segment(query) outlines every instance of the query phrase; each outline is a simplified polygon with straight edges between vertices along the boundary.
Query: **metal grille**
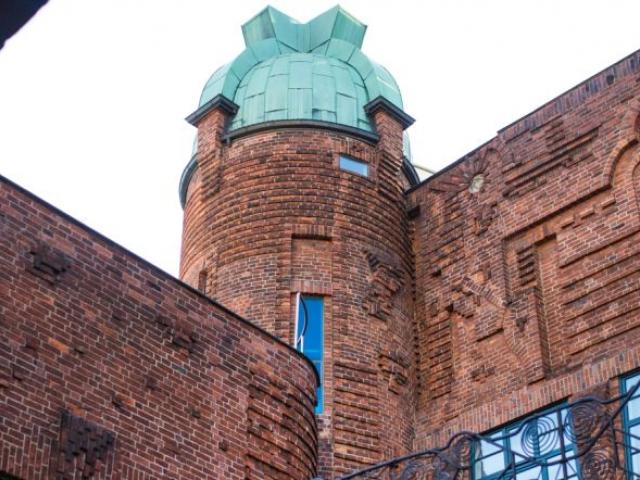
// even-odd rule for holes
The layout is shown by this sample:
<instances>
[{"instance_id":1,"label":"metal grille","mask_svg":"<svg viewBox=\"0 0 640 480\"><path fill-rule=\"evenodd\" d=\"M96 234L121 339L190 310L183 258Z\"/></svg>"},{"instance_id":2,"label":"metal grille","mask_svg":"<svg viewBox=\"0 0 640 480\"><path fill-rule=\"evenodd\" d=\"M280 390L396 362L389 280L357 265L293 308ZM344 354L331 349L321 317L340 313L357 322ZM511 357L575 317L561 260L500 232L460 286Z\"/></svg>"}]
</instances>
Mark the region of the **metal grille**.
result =
<instances>
[{"instance_id":1,"label":"metal grille","mask_svg":"<svg viewBox=\"0 0 640 480\"><path fill-rule=\"evenodd\" d=\"M453 436L444 447L426 450L393 459L344 476L341 480L371 479L390 480L566 480L574 479L597 480L640 479L640 470L633 468L634 455L640 454L640 437L632 434L623 418L625 410L631 402L640 402L639 382L625 394L607 401L596 397L586 397L572 403L560 405L524 419L510 427L503 428L499 433L479 434L463 431Z\"/></svg>"}]
</instances>

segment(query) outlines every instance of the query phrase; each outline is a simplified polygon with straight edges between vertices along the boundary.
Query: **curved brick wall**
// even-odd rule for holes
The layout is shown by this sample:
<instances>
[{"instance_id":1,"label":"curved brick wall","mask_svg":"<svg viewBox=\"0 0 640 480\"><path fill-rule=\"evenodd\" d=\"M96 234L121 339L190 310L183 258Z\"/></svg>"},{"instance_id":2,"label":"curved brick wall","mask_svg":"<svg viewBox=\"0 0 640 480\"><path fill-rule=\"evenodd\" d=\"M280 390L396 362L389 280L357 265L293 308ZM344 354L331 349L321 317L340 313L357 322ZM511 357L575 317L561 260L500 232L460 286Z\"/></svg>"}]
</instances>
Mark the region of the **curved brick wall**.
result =
<instances>
[{"instance_id":1,"label":"curved brick wall","mask_svg":"<svg viewBox=\"0 0 640 480\"><path fill-rule=\"evenodd\" d=\"M0 177L0 293L0 471L25 479L46 478L142 479L183 478L308 480L317 474L317 430L314 412L316 378L311 364L293 349L94 232L81 225Z\"/></svg>"},{"instance_id":2,"label":"curved brick wall","mask_svg":"<svg viewBox=\"0 0 640 480\"><path fill-rule=\"evenodd\" d=\"M407 219L401 173L402 129L397 122L381 111L375 117L382 138L375 145L339 132L319 129L288 128L258 132L232 140L228 145L219 141L221 116L214 112L199 125L199 168L190 185L186 201L181 278L196 285L200 272L207 271L207 294L291 344L294 320L294 293L298 291L325 296L325 412L321 416L321 462L325 478L408 451L412 445L413 376L412 271ZM370 170L369 179L343 171L337 166L340 153L368 162Z\"/></svg>"}]
</instances>

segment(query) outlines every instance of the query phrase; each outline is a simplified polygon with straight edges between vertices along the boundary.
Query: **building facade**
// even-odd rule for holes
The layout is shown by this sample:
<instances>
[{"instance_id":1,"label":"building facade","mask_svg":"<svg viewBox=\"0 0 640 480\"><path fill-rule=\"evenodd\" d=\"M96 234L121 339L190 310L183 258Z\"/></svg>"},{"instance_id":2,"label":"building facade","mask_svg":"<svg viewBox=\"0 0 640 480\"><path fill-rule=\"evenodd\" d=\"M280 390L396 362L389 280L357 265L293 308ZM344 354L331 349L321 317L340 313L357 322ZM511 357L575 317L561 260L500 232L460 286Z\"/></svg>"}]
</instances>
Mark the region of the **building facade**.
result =
<instances>
[{"instance_id":1,"label":"building facade","mask_svg":"<svg viewBox=\"0 0 640 480\"><path fill-rule=\"evenodd\" d=\"M204 87L197 110L186 119L198 129L194 152L179 182L185 217L179 282L6 180L2 179L0 309L0 478L199 478L332 479L416 451L424 454L382 466L358 478L455 478L615 478L616 471L636 473L634 390L640 365L640 146L640 51L632 54L498 132L495 138L421 183L411 163L406 129L414 121L404 110L400 90L390 73L361 52L366 26L337 6L303 25L269 6L242 27L246 49L214 73Z\"/></svg>"}]
</instances>

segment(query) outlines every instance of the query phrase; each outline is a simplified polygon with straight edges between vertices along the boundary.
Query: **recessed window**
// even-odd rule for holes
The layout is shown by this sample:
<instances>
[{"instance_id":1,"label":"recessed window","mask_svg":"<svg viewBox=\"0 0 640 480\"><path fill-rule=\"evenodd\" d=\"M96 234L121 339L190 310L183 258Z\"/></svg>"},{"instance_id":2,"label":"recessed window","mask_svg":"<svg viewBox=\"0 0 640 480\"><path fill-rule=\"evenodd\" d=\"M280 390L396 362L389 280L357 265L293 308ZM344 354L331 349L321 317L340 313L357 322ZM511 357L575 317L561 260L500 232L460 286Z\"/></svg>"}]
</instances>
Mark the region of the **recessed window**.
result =
<instances>
[{"instance_id":1,"label":"recessed window","mask_svg":"<svg viewBox=\"0 0 640 480\"><path fill-rule=\"evenodd\" d=\"M510 424L484 436L473 453L473 480L494 480L513 477L510 472L514 472L517 479L579 479L579 468L575 459L562 461L567 456L575 455L576 449L572 435L565 430L570 420L567 408L557 407L520 421Z\"/></svg>"},{"instance_id":2,"label":"recessed window","mask_svg":"<svg viewBox=\"0 0 640 480\"><path fill-rule=\"evenodd\" d=\"M199 274L198 281L198 290L203 293L206 293L207 279L207 272L206 270L202 270Z\"/></svg>"},{"instance_id":3,"label":"recessed window","mask_svg":"<svg viewBox=\"0 0 640 480\"><path fill-rule=\"evenodd\" d=\"M317 398L316 413L322 413L323 409L323 345L324 301L323 297L305 295L298 293L296 300L296 322L295 329L296 333L295 342L296 349L304 354L314 365L319 375L321 384L317 391Z\"/></svg>"},{"instance_id":4,"label":"recessed window","mask_svg":"<svg viewBox=\"0 0 640 480\"><path fill-rule=\"evenodd\" d=\"M626 434L625 443L626 468L633 478L638 478L640 471L640 389L634 389L640 380L640 372L635 372L634 374L622 379L621 388L623 394L627 394L634 390L631 398L625 406L623 413L623 426Z\"/></svg>"},{"instance_id":5,"label":"recessed window","mask_svg":"<svg viewBox=\"0 0 640 480\"><path fill-rule=\"evenodd\" d=\"M368 177L368 164L359 160L354 159L343 155L341 155L339 159L339 163L340 169L366 177Z\"/></svg>"}]
</instances>

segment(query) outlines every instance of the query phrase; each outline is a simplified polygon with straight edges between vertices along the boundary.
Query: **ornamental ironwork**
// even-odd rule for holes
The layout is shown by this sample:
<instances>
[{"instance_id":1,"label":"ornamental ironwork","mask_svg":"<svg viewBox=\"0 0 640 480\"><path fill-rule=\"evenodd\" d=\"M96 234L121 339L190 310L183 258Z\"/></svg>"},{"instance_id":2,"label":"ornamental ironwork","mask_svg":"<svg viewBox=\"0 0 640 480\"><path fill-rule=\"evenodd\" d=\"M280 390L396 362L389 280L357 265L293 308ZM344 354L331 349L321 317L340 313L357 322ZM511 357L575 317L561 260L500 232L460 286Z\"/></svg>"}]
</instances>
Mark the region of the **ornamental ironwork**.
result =
<instances>
[{"instance_id":1,"label":"ornamental ironwork","mask_svg":"<svg viewBox=\"0 0 640 480\"><path fill-rule=\"evenodd\" d=\"M572 403L558 405L487 434L480 434L464 431L452 436L444 447L424 450L380 463L344 476L340 480L571 480L597 480L640 479L640 428L629 428L626 419L629 409L640 408L640 381L623 395L607 400L592 396L582 398Z\"/></svg>"}]
</instances>

